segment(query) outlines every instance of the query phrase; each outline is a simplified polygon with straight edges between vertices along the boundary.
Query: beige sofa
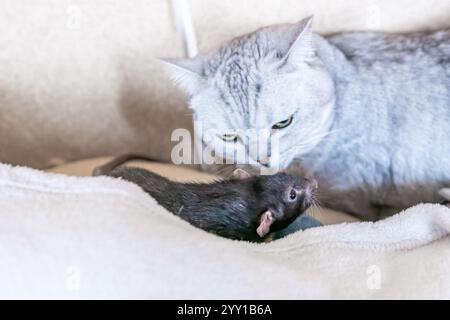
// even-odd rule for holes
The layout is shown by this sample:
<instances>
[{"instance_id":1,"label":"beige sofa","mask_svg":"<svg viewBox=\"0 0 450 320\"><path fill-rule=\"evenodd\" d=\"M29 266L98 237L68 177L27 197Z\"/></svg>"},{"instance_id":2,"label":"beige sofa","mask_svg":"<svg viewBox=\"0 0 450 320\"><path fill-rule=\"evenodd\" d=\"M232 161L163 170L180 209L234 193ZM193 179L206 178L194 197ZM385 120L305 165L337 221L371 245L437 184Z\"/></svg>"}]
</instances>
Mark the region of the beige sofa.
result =
<instances>
[{"instance_id":1,"label":"beige sofa","mask_svg":"<svg viewBox=\"0 0 450 320\"><path fill-rule=\"evenodd\" d=\"M165 161L169 160L171 147L170 134L175 127L191 128L191 117L186 105L186 97L170 83L156 57L179 57L184 55L183 43L174 23L171 0L96 1L18 0L0 3L0 125L0 162L25 165L37 168L46 168L74 160L122 153L128 151L139 151ZM296 21L308 15L315 14L314 29L322 33L332 33L345 30L367 30L408 31L450 27L450 2L446 0L338 0L287 0L283 1L263 0L189 0L200 51L204 52L233 37L269 24Z\"/></svg>"}]
</instances>

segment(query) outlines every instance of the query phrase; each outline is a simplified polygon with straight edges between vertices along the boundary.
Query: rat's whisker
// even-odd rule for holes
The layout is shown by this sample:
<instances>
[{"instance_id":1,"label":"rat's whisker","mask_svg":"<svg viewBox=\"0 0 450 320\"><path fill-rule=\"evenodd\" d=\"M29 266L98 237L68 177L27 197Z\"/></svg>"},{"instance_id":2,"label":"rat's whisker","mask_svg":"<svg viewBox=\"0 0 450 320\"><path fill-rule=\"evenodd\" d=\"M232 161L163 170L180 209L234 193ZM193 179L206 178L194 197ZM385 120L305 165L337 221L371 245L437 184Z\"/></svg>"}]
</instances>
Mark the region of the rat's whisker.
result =
<instances>
[{"instance_id":1,"label":"rat's whisker","mask_svg":"<svg viewBox=\"0 0 450 320\"><path fill-rule=\"evenodd\" d=\"M316 219L319 218L316 216L323 216L324 214L323 207L318 199L314 198L313 197L312 209L314 209L309 212L311 214L309 215Z\"/></svg>"}]
</instances>

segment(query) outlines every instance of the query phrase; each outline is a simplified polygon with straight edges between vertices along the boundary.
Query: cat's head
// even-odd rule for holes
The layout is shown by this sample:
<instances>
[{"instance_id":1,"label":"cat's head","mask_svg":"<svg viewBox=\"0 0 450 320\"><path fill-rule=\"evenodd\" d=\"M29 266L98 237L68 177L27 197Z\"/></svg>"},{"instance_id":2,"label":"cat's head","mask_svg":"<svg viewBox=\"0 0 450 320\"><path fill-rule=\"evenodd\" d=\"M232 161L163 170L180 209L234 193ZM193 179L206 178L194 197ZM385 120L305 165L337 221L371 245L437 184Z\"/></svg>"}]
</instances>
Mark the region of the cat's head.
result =
<instances>
[{"instance_id":1,"label":"cat's head","mask_svg":"<svg viewBox=\"0 0 450 320\"><path fill-rule=\"evenodd\" d=\"M220 158L232 158L237 163L249 164L254 167L286 167L295 158L310 151L326 133L333 114L334 94L333 81L316 53L311 23L313 19L307 18L295 24L288 24L262 28L253 33L236 38L215 51L189 59L171 59L165 60L173 80L190 95L190 107L194 111L195 117L202 125L204 144L215 151L216 156ZM266 144L268 137L273 138Z\"/></svg>"}]
</instances>

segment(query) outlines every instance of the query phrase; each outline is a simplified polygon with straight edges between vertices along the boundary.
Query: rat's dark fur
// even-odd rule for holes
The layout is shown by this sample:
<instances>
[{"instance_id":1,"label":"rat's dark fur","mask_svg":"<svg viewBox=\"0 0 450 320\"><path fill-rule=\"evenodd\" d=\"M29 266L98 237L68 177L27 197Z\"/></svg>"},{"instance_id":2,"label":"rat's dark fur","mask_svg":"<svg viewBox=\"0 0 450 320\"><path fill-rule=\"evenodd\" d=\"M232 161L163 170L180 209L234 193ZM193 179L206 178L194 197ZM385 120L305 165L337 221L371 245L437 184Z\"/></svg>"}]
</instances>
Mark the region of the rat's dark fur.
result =
<instances>
[{"instance_id":1,"label":"rat's dark fur","mask_svg":"<svg viewBox=\"0 0 450 320\"><path fill-rule=\"evenodd\" d=\"M206 184L196 183L178 183L169 180L145 169L122 166L112 170L108 175L114 177L125 179L138 185L146 192L150 194L159 204L179 217L204 230L229 238L259 242L263 240L256 231L260 223L262 214L268 210L272 212L275 220L270 227L270 232L280 230L288 225L309 207L311 203L315 187L305 179L283 173L278 173L271 176L250 177L243 179L220 180L215 182ZM296 193L296 200L290 200L289 196L293 189Z\"/></svg>"}]
</instances>

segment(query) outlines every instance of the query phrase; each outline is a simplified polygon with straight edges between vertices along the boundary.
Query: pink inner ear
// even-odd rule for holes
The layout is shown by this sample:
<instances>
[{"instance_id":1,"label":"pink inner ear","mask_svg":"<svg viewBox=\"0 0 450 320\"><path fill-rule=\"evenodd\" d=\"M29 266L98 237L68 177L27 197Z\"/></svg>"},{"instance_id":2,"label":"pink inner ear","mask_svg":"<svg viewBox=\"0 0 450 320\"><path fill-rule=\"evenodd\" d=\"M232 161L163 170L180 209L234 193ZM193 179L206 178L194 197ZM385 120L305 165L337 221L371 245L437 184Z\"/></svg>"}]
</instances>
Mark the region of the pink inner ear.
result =
<instances>
[{"instance_id":1,"label":"pink inner ear","mask_svg":"<svg viewBox=\"0 0 450 320\"><path fill-rule=\"evenodd\" d=\"M269 233L271 224L274 222L274 218L272 212L269 210L268 210L262 214L260 219L260 223L256 231L261 238L268 234Z\"/></svg>"},{"instance_id":2,"label":"pink inner ear","mask_svg":"<svg viewBox=\"0 0 450 320\"><path fill-rule=\"evenodd\" d=\"M233 171L233 177L237 179L246 179L250 177L250 174L246 171L242 169L238 168Z\"/></svg>"}]
</instances>

